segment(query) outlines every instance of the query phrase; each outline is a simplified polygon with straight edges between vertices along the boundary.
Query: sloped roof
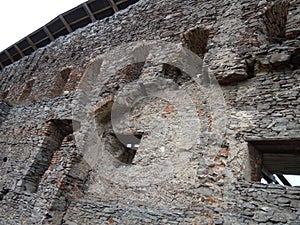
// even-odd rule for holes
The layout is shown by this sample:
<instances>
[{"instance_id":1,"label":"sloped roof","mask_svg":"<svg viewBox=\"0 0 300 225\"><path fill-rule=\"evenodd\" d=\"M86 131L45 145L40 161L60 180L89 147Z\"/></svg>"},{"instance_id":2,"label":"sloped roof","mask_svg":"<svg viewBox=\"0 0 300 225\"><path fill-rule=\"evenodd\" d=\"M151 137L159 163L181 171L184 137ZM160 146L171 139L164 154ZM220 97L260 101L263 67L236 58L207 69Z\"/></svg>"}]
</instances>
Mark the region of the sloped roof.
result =
<instances>
[{"instance_id":1,"label":"sloped roof","mask_svg":"<svg viewBox=\"0 0 300 225\"><path fill-rule=\"evenodd\" d=\"M90 0L62 14L61 14L45 25L4 50L0 54L0 70L9 65L17 61L25 56L29 55L37 49L45 46L59 37L70 33L77 29L85 26L88 24L112 15L119 10L125 9L126 7L139 1L140 0Z\"/></svg>"}]
</instances>

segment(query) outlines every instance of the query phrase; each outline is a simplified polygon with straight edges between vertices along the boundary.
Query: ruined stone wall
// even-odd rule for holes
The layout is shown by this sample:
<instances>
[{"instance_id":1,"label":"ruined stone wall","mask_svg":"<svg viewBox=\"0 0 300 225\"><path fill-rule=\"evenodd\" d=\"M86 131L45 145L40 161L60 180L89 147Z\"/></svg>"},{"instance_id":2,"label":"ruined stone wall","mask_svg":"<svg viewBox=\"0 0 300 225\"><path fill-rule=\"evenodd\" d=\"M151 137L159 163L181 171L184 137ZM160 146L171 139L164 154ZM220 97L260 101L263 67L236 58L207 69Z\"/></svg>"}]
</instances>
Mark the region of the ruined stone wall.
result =
<instances>
[{"instance_id":1,"label":"ruined stone wall","mask_svg":"<svg viewBox=\"0 0 300 225\"><path fill-rule=\"evenodd\" d=\"M255 182L251 174L253 165L250 161L247 139L277 138L282 139L299 138L300 128L299 20L300 1L250 1L244 0L219 1L143 0L108 18L91 24L57 40L6 68L0 72L1 92L0 113L0 175L0 223L15 224L286 224L300 224L300 191L298 187L288 187L270 184L266 185ZM92 74L99 74L99 65L112 71L119 66L117 62L107 65L99 59L91 62L96 56L109 52L117 46L139 40L162 40L185 46L202 58L210 76L218 78L221 88L205 93L197 88L197 83L173 65L151 63L152 55L146 52L141 63L127 65L116 73L106 73L98 95L90 103L95 110L96 129L91 134L80 132L91 122L81 120L76 117L86 109L79 102L84 99L76 89ZM152 79L166 78L162 85L177 91L176 96L184 99L184 90L193 105L183 101L178 105L154 98L137 105L130 122L134 122L137 132L143 133L140 145L133 159L133 164L125 165L119 162L131 161L123 157L126 150L118 140L112 126L110 115L116 96L132 82L151 82ZM227 124L220 128L225 134L216 142L210 142L205 139L212 136L216 128L212 124L217 116L209 111L209 96L220 90L227 106L220 112L226 116ZM163 123L171 120L166 132L155 135L151 132L152 121ZM190 120L186 120L185 126L181 124L182 118L191 118L193 110L200 122L194 124ZM86 150L85 145L91 146L98 139L100 146ZM199 126L199 133L195 132L195 126Z\"/></svg>"}]
</instances>

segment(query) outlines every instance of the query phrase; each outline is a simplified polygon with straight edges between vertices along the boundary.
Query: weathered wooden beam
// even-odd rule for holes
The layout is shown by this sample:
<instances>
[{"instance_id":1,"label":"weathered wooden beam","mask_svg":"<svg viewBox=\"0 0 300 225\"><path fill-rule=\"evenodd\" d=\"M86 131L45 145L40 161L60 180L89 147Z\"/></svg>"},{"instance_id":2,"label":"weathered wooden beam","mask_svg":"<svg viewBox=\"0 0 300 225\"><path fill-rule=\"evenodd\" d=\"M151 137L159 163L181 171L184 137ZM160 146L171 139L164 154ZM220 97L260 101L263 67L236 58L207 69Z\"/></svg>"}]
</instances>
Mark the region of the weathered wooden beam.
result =
<instances>
[{"instance_id":1,"label":"weathered wooden beam","mask_svg":"<svg viewBox=\"0 0 300 225\"><path fill-rule=\"evenodd\" d=\"M60 20L62 21L65 27L69 33L73 32L72 28L70 26L62 15L59 15Z\"/></svg>"},{"instance_id":2,"label":"weathered wooden beam","mask_svg":"<svg viewBox=\"0 0 300 225\"><path fill-rule=\"evenodd\" d=\"M21 49L15 44L13 45L16 50L17 50L21 57L24 57L25 56Z\"/></svg>"},{"instance_id":3,"label":"weathered wooden beam","mask_svg":"<svg viewBox=\"0 0 300 225\"><path fill-rule=\"evenodd\" d=\"M30 38L27 36L26 39L30 45L34 50L37 50L37 48Z\"/></svg>"},{"instance_id":4,"label":"weathered wooden beam","mask_svg":"<svg viewBox=\"0 0 300 225\"><path fill-rule=\"evenodd\" d=\"M291 186L292 186L286 178L281 174L276 174L276 175L284 185Z\"/></svg>"},{"instance_id":5,"label":"weathered wooden beam","mask_svg":"<svg viewBox=\"0 0 300 225\"><path fill-rule=\"evenodd\" d=\"M0 62L0 66L2 70L4 67L5 66L1 63L3 62Z\"/></svg>"},{"instance_id":6,"label":"weathered wooden beam","mask_svg":"<svg viewBox=\"0 0 300 225\"><path fill-rule=\"evenodd\" d=\"M49 30L46 26L43 26L43 29L51 41L54 41L55 39L51 32Z\"/></svg>"},{"instance_id":7,"label":"weathered wooden beam","mask_svg":"<svg viewBox=\"0 0 300 225\"><path fill-rule=\"evenodd\" d=\"M272 183L274 182L275 184L279 184L278 182L272 173L271 173L264 167L263 167L261 172L262 172L263 177L268 183Z\"/></svg>"},{"instance_id":8,"label":"weathered wooden beam","mask_svg":"<svg viewBox=\"0 0 300 225\"><path fill-rule=\"evenodd\" d=\"M92 22L95 22L96 20L96 19L93 14L86 2L84 3L83 4L84 9L89 16Z\"/></svg>"},{"instance_id":9,"label":"weathered wooden beam","mask_svg":"<svg viewBox=\"0 0 300 225\"><path fill-rule=\"evenodd\" d=\"M119 9L115 2L113 1L115 0L109 0L109 4L110 3L112 7L115 12L119 11Z\"/></svg>"},{"instance_id":10,"label":"weathered wooden beam","mask_svg":"<svg viewBox=\"0 0 300 225\"><path fill-rule=\"evenodd\" d=\"M7 55L11 62L14 62L14 60L10 53L6 50L4 51L6 55Z\"/></svg>"}]
</instances>

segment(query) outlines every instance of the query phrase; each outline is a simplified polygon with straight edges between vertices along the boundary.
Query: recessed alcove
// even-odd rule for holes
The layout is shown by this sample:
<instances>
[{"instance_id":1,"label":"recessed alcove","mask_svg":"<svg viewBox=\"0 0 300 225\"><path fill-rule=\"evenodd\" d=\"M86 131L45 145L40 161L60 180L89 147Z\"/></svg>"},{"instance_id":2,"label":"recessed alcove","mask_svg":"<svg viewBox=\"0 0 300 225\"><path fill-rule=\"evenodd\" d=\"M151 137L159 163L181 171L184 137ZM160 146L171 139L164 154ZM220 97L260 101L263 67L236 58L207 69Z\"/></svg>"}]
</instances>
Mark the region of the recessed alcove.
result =
<instances>
[{"instance_id":1,"label":"recessed alcove","mask_svg":"<svg viewBox=\"0 0 300 225\"><path fill-rule=\"evenodd\" d=\"M36 192L43 175L50 165L53 155L60 147L65 137L73 133L73 123L79 124L79 122L73 121L69 119L51 119L46 122L44 128L44 135L43 142L39 146L37 154L32 163L28 171L23 179L23 190L31 192Z\"/></svg>"}]
</instances>

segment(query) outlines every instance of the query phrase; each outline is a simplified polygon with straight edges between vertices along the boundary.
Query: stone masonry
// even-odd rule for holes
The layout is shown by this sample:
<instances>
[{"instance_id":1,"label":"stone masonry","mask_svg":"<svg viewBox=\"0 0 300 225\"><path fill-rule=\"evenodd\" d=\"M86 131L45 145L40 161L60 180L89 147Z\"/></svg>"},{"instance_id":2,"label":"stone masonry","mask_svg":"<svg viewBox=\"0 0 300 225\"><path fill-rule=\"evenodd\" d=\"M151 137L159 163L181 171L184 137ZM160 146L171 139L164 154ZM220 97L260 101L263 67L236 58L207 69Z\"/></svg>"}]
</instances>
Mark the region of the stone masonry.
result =
<instances>
[{"instance_id":1,"label":"stone masonry","mask_svg":"<svg viewBox=\"0 0 300 225\"><path fill-rule=\"evenodd\" d=\"M56 40L0 71L0 224L179 224L300 224L300 188L280 185L260 183L262 159L259 151L252 150L249 140L265 140L300 141L300 0L211 0L141 0L135 4L107 18L90 24ZM199 88L198 84L182 69L166 62L155 62L155 53L164 47L157 45L154 52L146 47L133 49L139 57L139 62L120 64L108 58L109 54L116 49L120 52L131 51L128 44L137 41L162 41L187 48L203 60L203 71L207 71L211 80L218 81L214 89ZM138 102L133 101L136 95L134 87L141 90L145 98L150 89L173 91L173 103L160 96L150 96ZM127 111L122 106L120 93L135 106L127 120L121 120ZM128 141L136 148L131 148L120 141L131 132L135 138ZM118 103L118 110L124 114L114 115L114 106ZM120 120L123 129L112 124L115 120ZM296 155L300 155L299 146L294 146ZM171 58L172 53L158 57ZM211 107L218 107L217 111L211 111ZM101 80L91 80L99 75ZM82 119L86 112L90 117ZM169 124L163 128L157 125Z\"/></svg>"}]
</instances>

